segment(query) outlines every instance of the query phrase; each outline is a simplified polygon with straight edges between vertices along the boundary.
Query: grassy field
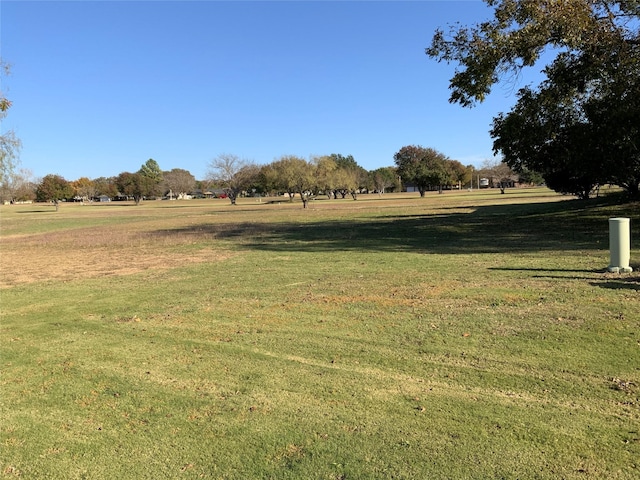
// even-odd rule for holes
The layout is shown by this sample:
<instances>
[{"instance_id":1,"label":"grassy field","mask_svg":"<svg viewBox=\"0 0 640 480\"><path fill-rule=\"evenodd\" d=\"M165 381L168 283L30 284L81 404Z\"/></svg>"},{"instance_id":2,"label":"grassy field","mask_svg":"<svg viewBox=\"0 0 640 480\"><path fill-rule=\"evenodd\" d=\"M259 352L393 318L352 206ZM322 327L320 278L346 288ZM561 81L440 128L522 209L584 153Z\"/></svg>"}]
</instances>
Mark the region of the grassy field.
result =
<instances>
[{"instance_id":1,"label":"grassy field","mask_svg":"<svg viewBox=\"0 0 640 480\"><path fill-rule=\"evenodd\" d=\"M234 208L223 200L65 205L1 206L0 351L0 475L6 478L61 479L603 479L640 479L640 262L640 203L615 204L610 197L581 202L540 189L523 190L431 193L421 200L416 194L363 196L358 200L317 200L306 211L297 203L244 199ZM608 217L632 217L632 274L608 274Z\"/></svg>"}]
</instances>

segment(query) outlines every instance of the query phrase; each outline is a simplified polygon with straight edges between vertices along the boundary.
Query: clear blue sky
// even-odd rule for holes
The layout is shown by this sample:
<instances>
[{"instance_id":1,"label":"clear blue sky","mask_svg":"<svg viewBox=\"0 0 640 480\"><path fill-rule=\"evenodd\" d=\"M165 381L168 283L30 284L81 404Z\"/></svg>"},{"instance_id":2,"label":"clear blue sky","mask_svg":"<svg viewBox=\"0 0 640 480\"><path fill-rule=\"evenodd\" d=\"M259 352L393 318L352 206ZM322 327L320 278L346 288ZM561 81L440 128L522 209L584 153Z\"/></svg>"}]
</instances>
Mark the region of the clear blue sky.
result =
<instances>
[{"instance_id":1,"label":"clear blue sky","mask_svg":"<svg viewBox=\"0 0 640 480\"><path fill-rule=\"evenodd\" d=\"M488 130L496 113L511 109L516 89L526 82L497 87L487 102L471 110L449 103L448 83L455 66L437 63L424 54L436 27L458 22L469 24L490 18L491 12L482 1L230 1L1 1L1 57L13 66L11 75L3 80L2 90L15 103L1 128L14 130L23 143L19 164L39 177L55 172L70 181L83 176L92 178L136 171L151 157L165 170L183 167L202 180L212 159L224 152L265 164L283 155L311 156L335 153L350 155L367 170L393 165L393 154L403 146L413 144L431 147L462 163L479 165L483 159L493 158Z\"/></svg>"}]
</instances>

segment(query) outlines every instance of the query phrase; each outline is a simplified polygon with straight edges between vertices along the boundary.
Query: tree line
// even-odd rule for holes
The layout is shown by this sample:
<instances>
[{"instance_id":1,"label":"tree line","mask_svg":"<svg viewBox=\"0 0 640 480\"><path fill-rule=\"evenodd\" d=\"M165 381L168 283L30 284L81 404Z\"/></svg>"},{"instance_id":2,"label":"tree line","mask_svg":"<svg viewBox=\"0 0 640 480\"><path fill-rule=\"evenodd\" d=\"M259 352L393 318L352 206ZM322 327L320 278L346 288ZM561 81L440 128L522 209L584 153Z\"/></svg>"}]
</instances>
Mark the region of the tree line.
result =
<instances>
[{"instance_id":1,"label":"tree line","mask_svg":"<svg viewBox=\"0 0 640 480\"><path fill-rule=\"evenodd\" d=\"M4 185L0 192L3 201L19 202L26 201L50 202L58 207L60 202L75 201L91 202L102 197L112 200L131 200L138 204L143 200L160 198L179 199L195 195L225 197L234 205L239 196L263 196L286 195L290 201L297 197L305 208L309 200L322 196L331 199L358 198L358 194L374 192L381 195L387 192L397 192L410 187L424 196L426 191L468 187L472 185L473 177L483 175L489 177L499 187L506 178L513 178L514 173L500 162L486 162L480 170L447 157L434 149L411 145L403 147L394 155L394 166L382 167L369 171L358 164L352 155L331 154L307 159L292 155L281 156L270 163L261 165L233 154L220 154L209 163L205 180L197 180L188 170L177 168L165 172L154 159L148 159L136 172L122 172L116 176L91 179L85 176L71 182L58 174L50 174L37 181L30 180L28 175L14 174L12 183Z\"/></svg>"}]
</instances>

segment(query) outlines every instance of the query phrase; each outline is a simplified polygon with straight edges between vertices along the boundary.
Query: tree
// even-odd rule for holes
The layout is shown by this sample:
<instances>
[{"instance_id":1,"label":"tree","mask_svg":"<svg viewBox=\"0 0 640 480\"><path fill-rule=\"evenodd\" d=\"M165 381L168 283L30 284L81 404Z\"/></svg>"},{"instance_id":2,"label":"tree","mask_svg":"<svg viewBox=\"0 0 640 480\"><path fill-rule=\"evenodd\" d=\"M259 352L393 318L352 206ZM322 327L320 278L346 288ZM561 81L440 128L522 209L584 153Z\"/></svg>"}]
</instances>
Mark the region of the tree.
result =
<instances>
[{"instance_id":1,"label":"tree","mask_svg":"<svg viewBox=\"0 0 640 480\"><path fill-rule=\"evenodd\" d=\"M268 180L276 189L287 193L292 201L296 193L299 194L303 204L303 208L307 208L308 201L314 195L317 188L314 165L308 162L304 159L296 156L284 156L279 159L271 163L269 168L264 171Z\"/></svg>"},{"instance_id":2,"label":"tree","mask_svg":"<svg viewBox=\"0 0 640 480\"><path fill-rule=\"evenodd\" d=\"M115 182L120 194L134 199L135 204L138 205L146 194L148 190L148 180L139 173L122 172L116 177Z\"/></svg>"},{"instance_id":3,"label":"tree","mask_svg":"<svg viewBox=\"0 0 640 480\"><path fill-rule=\"evenodd\" d=\"M18 163L18 156L21 146L21 141L16 137L14 132L10 130L0 134L0 192L2 192L3 202L7 193L15 189L15 187L12 183L15 179L15 173ZM10 100L5 97L4 92L0 91L0 121L7 117L8 111L12 104ZM0 59L0 76L4 76L10 74L10 69L8 65ZM11 197L7 200L13 200Z\"/></svg>"},{"instance_id":4,"label":"tree","mask_svg":"<svg viewBox=\"0 0 640 480\"><path fill-rule=\"evenodd\" d=\"M323 157L318 157L313 160L316 168L316 183L319 191L324 192L330 200L334 194L334 190L336 189L337 181L336 174L338 170L338 166L335 160L329 156L321 156Z\"/></svg>"},{"instance_id":5,"label":"tree","mask_svg":"<svg viewBox=\"0 0 640 480\"><path fill-rule=\"evenodd\" d=\"M93 180L95 191L96 196L105 195L111 198L115 198L118 194L118 188L116 184L116 177L110 177L108 178L104 177L100 177Z\"/></svg>"},{"instance_id":6,"label":"tree","mask_svg":"<svg viewBox=\"0 0 640 480\"><path fill-rule=\"evenodd\" d=\"M35 190L36 190L36 186L33 180L33 176L32 172L26 169L21 169L12 171L0 188L0 201L13 203L16 202L32 201L36 199Z\"/></svg>"},{"instance_id":7,"label":"tree","mask_svg":"<svg viewBox=\"0 0 640 480\"><path fill-rule=\"evenodd\" d=\"M441 187L445 181L447 176L445 168L445 163L448 159L445 155L431 148L427 148L412 145L403 147L394 155L394 160L397 167L397 171L404 184L411 183L418 189L421 197L424 197L426 190L430 187Z\"/></svg>"},{"instance_id":8,"label":"tree","mask_svg":"<svg viewBox=\"0 0 640 480\"><path fill-rule=\"evenodd\" d=\"M150 159L142 165L139 171L135 173L123 172L116 177L113 182L121 195L133 198L137 206L144 198L155 197L161 194L161 190L163 182L163 174L157 162L152 159Z\"/></svg>"},{"instance_id":9,"label":"tree","mask_svg":"<svg viewBox=\"0 0 640 480\"><path fill-rule=\"evenodd\" d=\"M447 159L443 162L445 174L445 185L450 186L455 186L460 187L471 183L472 180L473 166L464 166L460 161Z\"/></svg>"},{"instance_id":10,"label":"tree","mask_svg":"<svg viewBox=\"0 0 640 480\"><path fill-rule=\"evenodd\" d=\"M70 183L75 191L75 196L80 198L83 202L86 201L92 201L96 194L97 190L94 182L86 177L82 177Z\"/></svg>"},{"instance_id":11,"label":"tree","mask_svg":"<svg viewBox=\"0 0 640 480\"><path fill-rule=\"evenodd\" d=\"M538 93L524 87L518 94L519 99L512 111L507 114L502 114L495 118L491 134L494 138L494 150L503 154L506 163L518 172L533 170L541 173L548 187L560 192L574 195L585 200L598 183L604 183L609 175L605 168L607 160L594 128L586 119L579 103L570 98L564 98L557 95L555 89L548 90L543 87Z\"/></svg>"},{"instance_id":12,"label":"tree","mask_svg":"<svg viewBox=\"0 0 640 480\"><path fill-rule=\"evenodd\" d=\"M163 182L163 173L158 163L152 159L148 159L141 167L137 173L141 176L140 182L143 193L142 194L143 197L155 197L161 195L162 184Z\"/></svg>"},{"instance_id":13,"label":"tree","mask_svg":"<svg viewBox=\"0 0 640 480\"><path fill-rule=\"evenodd\" d=\"M345 156L333 153L329 157L335 161L337 167L336 176L337 183L335 191L340 194L343 199L347 194L351 194L352 198L356 201L358 191L366 188L368 180L368 172L356 162L352 155Z\"/></svg>"},{"instance_id":14,"label":"tree","mask_svg":"<svg viewBox=\"0 0 640 480\"><path fill-rule=\"evenodd\" d=\"M471 106L485 99L493 85L509 75L517 75L523 68L535 65L545 51L554 56L543 71L547 78L536 88L527 87L518 92L518 102L513 110L496 118L492 132L495 152L502 152L507 163L516 170L526 168L539 171L552 188L586 197L589 186L612 180L637 196L640 182L640 156L638 151L640 74L640 1L582 0L484 0L494 11L494 19L469 27L451 27L448 34L439 29L425 53L441 61L453 62L462 66L450 80L451 102ZM531 157L525 155L526 150L535 154Z\"/></svg>"},{"instance_id":15,"label":"tree","mask_svg":"<svg viewBox=\"0 0 640 480\"><path fill-rule=\"evenodd\" d=\"M58 212L60 201L65 201L72 198L74 195L74 190L70 183L61 176L53 174L49 174L42 179L36 188L36 200L42 202L53 202Z\"/></svg>"},{"instance_id":16,"label":"tree","mask_svg":"<svg viewBox=\"0 0 640 480\"><path fill-rule=\"evenodd\" d=\"M630 66L619 62L611 67L614 79L610 82L601 82L600 89L597 95L592 95L588 102L584 104L584 110L590 124L594 129L594 136L598 141L598 147L607 157L606 168L609 173L608 181L621 186L637 199L640 194L640 54L636 54L634 63L629 59Z\"/></svg>"},{"instance_id":17,"label":"tree","mask_svg":"<svg viewBox=\"0 0 640 480\"><path fill-rule=\"evenodd\" d=\"M195 177L187 170L178 168L175 168L170 171L163 173L163 179L166 193L168 191L170 196L177 196L178 198L182 198L190 192L194 190L196 183Z\"/></svg>"},{"instance_id":18,"label":"tree","mask_svg":"<svg viewBox=\"0 0 640 480\"><path fill-rule=\"evenodd\" d=\"M334 180L335 178L335 187L334 191L336 194L340 194L342 199L346 198L347 194L351 194L353 200L357 200L357 194L360 185L358 173L357 169L338 167L335 173Z\"/></svg>"},{"instance_id":19,"label":"tree","mask_svg":"<svg viewBox=\"0 0 640 480\"><path fill-rule=\"evenodd\" d=\"M261 193L265 191L261 181L261 166L251 162L241 168L238 174L239 183L242 185L242 193L250 197L256 193Z\"/></svg>"},{"instance_id":20,"label":"tree","mask_svg":"<svg viewBox=\"0 0 640 480\"><path fill-rule=\"evenodd\" d=\"M260 171L253 163L232 154L220 154L210 162L207 177L210 182L218 188L222 188L233 206L239 194L253 184L257 183L257 177Z\"/></svg>"},{"instance_id":21,"label":"tree","mask_svg":"<svg viewBox=\"0 0 640 480\"><path fill-rule=\"evenodd\" d=\"M503 162L495 160L485 160L482 165L478 173L484 177L488 178L491 187L500 189L502 195L507 187L510 183L514 181L515 174L507 164Z\"/></svg>"},{"instance_id":22,"label":"tree","mask_svg":"<svg viewBox=\"0 0 640 480\"><path fill-rule=\"evenodd\" d=\"M386 190L393 188L399 188L399 184L398 175L395 168L391 167L383 167L372 171L370 174L373 187L380 195L384 194Z\"/></svg>"}]
</instances>

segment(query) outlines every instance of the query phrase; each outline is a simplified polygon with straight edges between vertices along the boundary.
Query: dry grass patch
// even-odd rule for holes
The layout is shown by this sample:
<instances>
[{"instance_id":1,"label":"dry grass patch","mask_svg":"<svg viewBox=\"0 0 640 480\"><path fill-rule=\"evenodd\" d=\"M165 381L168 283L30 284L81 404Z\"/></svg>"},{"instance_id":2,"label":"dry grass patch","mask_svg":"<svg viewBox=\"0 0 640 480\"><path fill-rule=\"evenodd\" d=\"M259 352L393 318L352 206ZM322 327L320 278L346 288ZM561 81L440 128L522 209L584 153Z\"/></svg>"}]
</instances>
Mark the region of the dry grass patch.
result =
<instances>
[{"instance_id":1,"label":"dry grass patch","mask_svg":"<svg viewBox=\"0 0 640 480\"><path fill-rule=\"evenodd\" d=\"M81 280L106 276L129 275L149 270L165 270L188 264L220 261L229 258L233 253L217 248L209 248L205 243L191 248L196 242L192 234L167 234L160 237L157 233L119 229L114 230L113 226L96 228L64 231L40 234L12 236L0 239L0 247L2 251L2 261L0 267L0 289L28 283L52 280L58 281Z\"/></svg>"}]
</instances>

